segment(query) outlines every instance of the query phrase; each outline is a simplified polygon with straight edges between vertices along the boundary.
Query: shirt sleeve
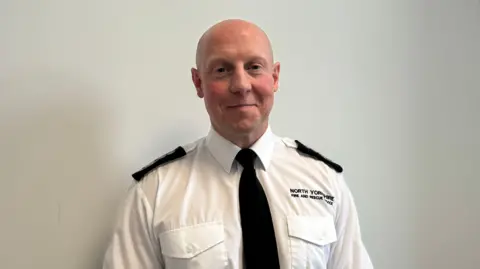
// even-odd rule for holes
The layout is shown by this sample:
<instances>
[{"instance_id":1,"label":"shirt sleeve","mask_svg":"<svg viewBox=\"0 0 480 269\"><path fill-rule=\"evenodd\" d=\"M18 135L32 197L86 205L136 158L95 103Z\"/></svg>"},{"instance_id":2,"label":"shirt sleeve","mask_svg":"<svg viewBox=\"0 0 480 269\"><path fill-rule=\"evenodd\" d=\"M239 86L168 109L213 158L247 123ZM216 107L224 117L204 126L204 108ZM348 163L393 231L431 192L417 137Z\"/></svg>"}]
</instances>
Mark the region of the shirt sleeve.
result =
<instances>
[{"instance_id":1,"label":"shirt sleeve","mask_svg":"<svg viewBox=\"0 0 480 269\"><path fill-rule=\"evenodd\" d=\"M335 224L337 232L337 241L333 243L327 268L330 269L374 269L373 265L362 240L360 226L356 207L353 196L344 179L343 174L338 174L337 183L338 190L337 195L338 200Z\"/></svg>"},{"instance_id":2,"label":"shirt sleeve","mask_svg":"<svg viewBox=\"0 0 480 269\"><path fill-rule=\"evenodd\" d=\"M115 225L114 232L104 258L103 269L132 269L136 268L153 269L162 269L162 262L160 252L160 248L152 227L153 214L151 206L141 186L141 183L136 183L129 191L126 200L120 210L117 222Z\"/></svg>"}]
</instances>

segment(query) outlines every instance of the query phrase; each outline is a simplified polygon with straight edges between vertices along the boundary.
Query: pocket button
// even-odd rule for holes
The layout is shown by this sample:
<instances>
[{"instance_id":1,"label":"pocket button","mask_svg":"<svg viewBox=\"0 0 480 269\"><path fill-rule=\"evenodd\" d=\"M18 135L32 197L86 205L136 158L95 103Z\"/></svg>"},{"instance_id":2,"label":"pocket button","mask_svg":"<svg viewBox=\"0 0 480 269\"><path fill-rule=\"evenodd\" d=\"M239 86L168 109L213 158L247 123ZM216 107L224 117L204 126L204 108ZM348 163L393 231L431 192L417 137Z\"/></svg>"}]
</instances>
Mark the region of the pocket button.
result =
<instances>
[{"instance_id":1,"label":"pocket button","mask_svg":"<svg viewBox=\"0 0 480 269\"><path fill-rule=\"evenodd\" d=\"M196 248L194 244L188 244L186 248L187 253L191 254L195 252L196 250Z\"/></svg>"}]
</instances>

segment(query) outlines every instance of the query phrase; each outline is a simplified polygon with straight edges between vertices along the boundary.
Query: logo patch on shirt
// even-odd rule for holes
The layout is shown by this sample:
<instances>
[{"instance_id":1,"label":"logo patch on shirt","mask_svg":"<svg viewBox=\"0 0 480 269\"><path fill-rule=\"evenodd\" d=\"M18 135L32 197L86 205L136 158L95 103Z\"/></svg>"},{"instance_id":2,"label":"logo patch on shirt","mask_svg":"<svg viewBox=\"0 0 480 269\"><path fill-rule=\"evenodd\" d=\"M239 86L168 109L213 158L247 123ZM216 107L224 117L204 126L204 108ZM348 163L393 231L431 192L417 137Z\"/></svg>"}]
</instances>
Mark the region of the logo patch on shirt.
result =
<instances>
[{"instance_id":1,"label":"logo patch on shirt","mask_svg":"<svg viewBox=\"0 0 480 269\"><path fill-rule=\"evenodd\" d=\"M291 187L290 191L291 197L305 199L323 200L323 201L332 206L335 198L333 196L325 194L321 191L317 190L301 189L292 189Z\"/></svg>"}]
</instances>

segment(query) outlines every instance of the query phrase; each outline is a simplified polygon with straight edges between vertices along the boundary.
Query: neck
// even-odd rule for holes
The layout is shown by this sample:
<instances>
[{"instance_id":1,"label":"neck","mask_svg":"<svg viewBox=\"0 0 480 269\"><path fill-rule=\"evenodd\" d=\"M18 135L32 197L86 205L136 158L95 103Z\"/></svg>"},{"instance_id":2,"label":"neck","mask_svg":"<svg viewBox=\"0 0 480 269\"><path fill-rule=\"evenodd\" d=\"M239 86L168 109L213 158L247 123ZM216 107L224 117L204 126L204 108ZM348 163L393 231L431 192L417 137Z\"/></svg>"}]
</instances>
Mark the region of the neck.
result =
<instances>
[{"instance_id":1,"label":"neck","mask_svg":"<svg viewBox=\"0 0 480 269\"><path fill-rule=\"evenodd\" d=\"M237 132L233 130L229 132L215 127L215 125L212 125L216 132L220 134L223 137L231 142L237 146L241 148L248 148L252 146L266 131L268 128L268 124L263 125L265 126L260 126L257 128L248 132Z\"/></svg>"}]
</instances>

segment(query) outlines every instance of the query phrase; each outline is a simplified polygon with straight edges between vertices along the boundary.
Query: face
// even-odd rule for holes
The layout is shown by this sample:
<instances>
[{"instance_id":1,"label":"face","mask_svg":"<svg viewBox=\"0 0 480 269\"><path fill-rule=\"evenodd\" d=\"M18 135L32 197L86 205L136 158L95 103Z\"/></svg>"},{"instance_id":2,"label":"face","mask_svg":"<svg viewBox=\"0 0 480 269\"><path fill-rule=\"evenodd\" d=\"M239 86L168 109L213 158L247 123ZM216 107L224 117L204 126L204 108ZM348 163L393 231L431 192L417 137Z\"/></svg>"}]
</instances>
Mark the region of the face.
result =
<instances>
[{"instance_id":1,"label":"face","mask_svg":"<svg viewBox=\"0 0 480 269\"><path fill-rule=\"evenodd\" d=\"M265 37L254 31L245 30L240 32L230 31L211 36L203 51L203 56L198 66L199 70L192 69L192 78L199 97L204 99L206 108L211 120L212 124L219 133L238 135L264 131L268 125L268 118L274 102L274 94L277 90L280 67L279 63L273 64L269 42Z\"/></svg>"}]
</instances>

